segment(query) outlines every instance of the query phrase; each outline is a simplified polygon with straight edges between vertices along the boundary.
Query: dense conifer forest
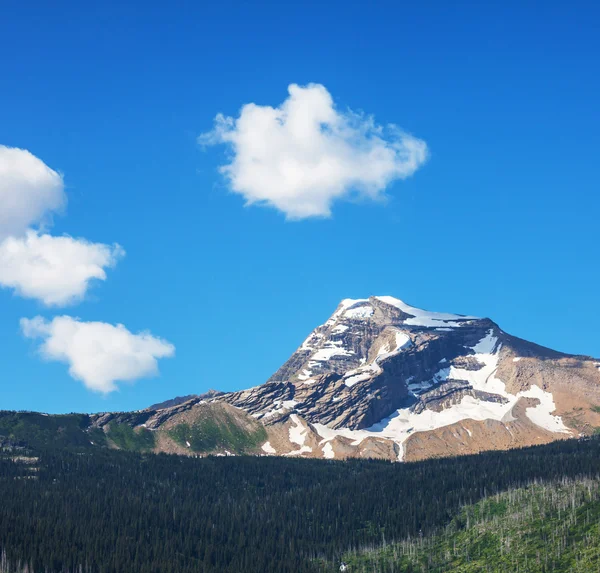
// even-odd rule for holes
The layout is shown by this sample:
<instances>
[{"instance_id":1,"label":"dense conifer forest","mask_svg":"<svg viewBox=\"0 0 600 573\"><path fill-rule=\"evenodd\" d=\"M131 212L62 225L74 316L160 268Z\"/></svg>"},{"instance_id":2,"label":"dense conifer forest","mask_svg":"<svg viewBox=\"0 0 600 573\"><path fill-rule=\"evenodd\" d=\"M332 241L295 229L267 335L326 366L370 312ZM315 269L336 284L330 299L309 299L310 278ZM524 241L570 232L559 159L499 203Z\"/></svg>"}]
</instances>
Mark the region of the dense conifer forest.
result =
<instances>
[{"instance_id":1,"label":"dense conifer forest","mask_svg":"<svg viewBox=\"0 0 600 573\"><path fill-rule=\"evenodd\" d=\"M0 462L0 544L5 571L49 572L148 573L226 572L277 573L338 571L339 558L365 547L384 546L410 538L422 539L439 533L468 505L494 495L538 481L593 478L600 474L600 442L597 438L581 441L565 441L535 448L405 464L356 460L348 462L267 457L223 457L191 458L109 450L45 449L5 443Z\"/></svg>"}]
</instances>

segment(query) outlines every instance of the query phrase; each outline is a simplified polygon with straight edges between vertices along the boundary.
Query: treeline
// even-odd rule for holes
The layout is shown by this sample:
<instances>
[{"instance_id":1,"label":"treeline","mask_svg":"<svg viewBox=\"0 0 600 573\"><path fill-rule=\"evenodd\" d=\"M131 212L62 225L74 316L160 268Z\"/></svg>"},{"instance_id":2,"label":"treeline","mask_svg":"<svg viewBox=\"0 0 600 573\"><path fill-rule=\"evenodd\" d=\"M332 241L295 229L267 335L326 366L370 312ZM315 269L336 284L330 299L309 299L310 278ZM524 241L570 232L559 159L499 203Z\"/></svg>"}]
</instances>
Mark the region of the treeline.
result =
<instances>
[{"instance_id":1,"label":"treeline","mask_svg":"<svg viewBox=\"0 0 600 573\"><path fill-rule=\"evenodd\" d=\"M196 459L164 455L148 455L101 449L86 452L36 451L36 464L13 461L14 454L6 453L0 463L0 546L5 549L7 562L27 564L32 572L149 573L240 573L293 573L332 571L332 564L349 549L427 535L448 523L461 507L497 493L541 479L594 477L600 474L600 440L567 441L534 448L404 464L356 460L347 462L266 457L244 457Z\"/></svg>"}]
</instances>

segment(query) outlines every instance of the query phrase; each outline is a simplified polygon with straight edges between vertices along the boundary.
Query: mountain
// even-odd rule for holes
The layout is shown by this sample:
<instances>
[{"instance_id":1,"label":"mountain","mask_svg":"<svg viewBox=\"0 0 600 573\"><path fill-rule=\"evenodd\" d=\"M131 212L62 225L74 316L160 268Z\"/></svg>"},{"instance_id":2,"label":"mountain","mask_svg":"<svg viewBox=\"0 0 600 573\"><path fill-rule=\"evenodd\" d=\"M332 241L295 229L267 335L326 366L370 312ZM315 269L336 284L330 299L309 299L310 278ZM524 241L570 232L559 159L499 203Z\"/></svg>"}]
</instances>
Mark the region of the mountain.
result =
<instances>
[{"instance_id":1,"label":"mountain","mask_svg":"<svg viewBox=\"0 0 600 573\"><path fill-rule=\"evenodd\" d=\"M355 300L345 299L325 323L315 329L284 365L262 386L224 396L224 400L247 412L265 425L270 439L264 450L277 454L332 458L351 457L379 457L401 460L411 460L538 444L594 432L600 421L600 361L553 351L507 334L490 319L422 311L388 295Z\"/></svg>"},{"instance_id":2,"label":"mountain","mask_svg":"<svg viewBox=\"0 0 600 573\"><path fill-rule=\"evenodd\" d=\"M490 319L424 311L387 295L362 299L344 299L326 322L316 328L265 384L243 391L224 394L212 391L204 395L180 397L137 412L54 417L31 414L0 413L0 436L26 442L32 436L39 443L64 444L66 439L79 447L105 446L123 449L196 455L215 454L219 455L252 454L334 459L351 458L376 458L407 461L520 447L593 434L600 425L600 360L556 352L508 334Z\"/></svg>"}]
</instances>

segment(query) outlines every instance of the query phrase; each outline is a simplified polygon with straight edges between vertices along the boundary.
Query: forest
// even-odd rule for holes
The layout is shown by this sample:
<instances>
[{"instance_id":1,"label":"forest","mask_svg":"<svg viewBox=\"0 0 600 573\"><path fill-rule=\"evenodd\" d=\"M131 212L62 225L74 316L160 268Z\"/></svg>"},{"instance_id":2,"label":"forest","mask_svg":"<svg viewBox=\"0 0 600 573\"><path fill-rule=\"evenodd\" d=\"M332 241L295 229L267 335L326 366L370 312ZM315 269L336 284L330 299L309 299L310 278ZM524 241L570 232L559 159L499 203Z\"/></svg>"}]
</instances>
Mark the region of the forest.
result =
<instances>
[{"instance_id":1,"label":"forest","mask_svg":"<svg viewBox=\"0 0 600 573\"><path fill-rule=\"evenodd\" d=\"M212 572L337 572L340 560L359 555L365 548L384 547L410 539L426 539L447 528L465 507L501 493L542 481L547 483L598 477L600 473L600 440L594 439L564 441L526 449L404 464L364 460L336 461L245 456L192 458L101 449L93 450L28 448L5 443L0 461L0 543L4 571L63 573L159 572L163 573ZM420 571L429 569L384 569L380 571ZM357 572L360 559L355 559Z\"/></svg>"},{"instance_id":2,"label":"forest","mask_svg":"<svg viewBox=\"0 0 600 573\"><path fill-rule=\"evenodd\" d=\"M554 572L585 573L598 571L600 564L600 478L571 480L567 479L550 482L537 482L482 499L477 503L463 507L447 526L430 536L419 536L396 542L350 552L344 558L349 571L356 573L415 573L419 572L438 573L450 572L467 573L478 571L489 573L547 573Z\"/></svg>"}]
</instances>

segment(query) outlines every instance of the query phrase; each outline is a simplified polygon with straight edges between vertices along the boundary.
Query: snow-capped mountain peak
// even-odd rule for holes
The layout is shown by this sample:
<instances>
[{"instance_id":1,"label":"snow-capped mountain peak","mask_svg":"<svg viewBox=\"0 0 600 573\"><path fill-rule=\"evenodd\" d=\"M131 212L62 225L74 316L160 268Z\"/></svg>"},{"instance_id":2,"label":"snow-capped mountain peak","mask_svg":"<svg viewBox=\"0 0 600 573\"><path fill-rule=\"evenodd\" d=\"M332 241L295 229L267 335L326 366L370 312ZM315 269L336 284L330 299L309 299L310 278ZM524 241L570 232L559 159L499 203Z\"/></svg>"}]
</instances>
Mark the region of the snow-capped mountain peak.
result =
<instances>
[{"instance_id":1,"label":"snow-capped mountain peak","mask_svg":"<svg viewBox=\"0 0 600 573\"><path fill-rule=\"evenodd\" d=\"M365 299L344 299L328 320L314 330L278 371L262 386L227 396L230 403L245 410L274 430L280 424L286 425L291 414L308 424L305 439L312 434L311 456L344 457L356 455L408 459L441 454L543 442L577 434L577 429L567 423L569 408L558 398L577 394L577 402L600 401L600 372L593 361L552 351L508 335L489 319L421 310L391 296L373 296ZM582 379L575 392L564 385L575 376ZM593 398L588 392L591 383L594 387Z\"/></svg>"}]
</instances>

